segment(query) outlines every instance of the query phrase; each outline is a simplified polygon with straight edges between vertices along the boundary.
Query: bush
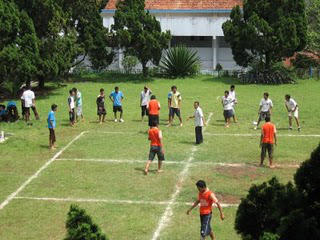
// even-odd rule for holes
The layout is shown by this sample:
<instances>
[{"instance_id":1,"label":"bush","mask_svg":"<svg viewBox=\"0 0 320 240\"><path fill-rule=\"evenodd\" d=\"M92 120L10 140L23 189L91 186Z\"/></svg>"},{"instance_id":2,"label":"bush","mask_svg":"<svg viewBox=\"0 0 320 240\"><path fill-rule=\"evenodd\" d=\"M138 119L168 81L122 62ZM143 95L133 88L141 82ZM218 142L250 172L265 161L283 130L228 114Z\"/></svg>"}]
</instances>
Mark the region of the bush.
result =
<instances>
[{"instance_id":1,"label":"bush","mask_svg":"<svg viewBox=\"0 0 320 240\"><path fill-rule=\"evenodd\" d=\"M197 74L200 70L200 60L198 56L197 55L197 51L193 50L182 45L179 46L175 47L174 47L167 50L165 56L162 58L160 67L161 67L167 76L174 77L179 77L192 76Z\"/></svg>"},{"instance_id":2,"label":"bush","mask_svg":"<svg viewBox=\"0 0 320 240\"><path fill-rule=\"evenodd\" d=\"M71 205L70 210L68 214L68 218L66 224L67 232L67 236L64 240L107 240L106 236L102 233L99 227L95 224L93 222L90 216L86 214L85 210L75 205Z\"/></svg>"},{"instance_id":3,"label":"bush","mask_svg":"<svg viewBox=\"0 0 320 240\"><path fill-rule=\"evenodd\" d=\"M311 67L320 67L320 61L315 59L315 58L309 56L305 54L297 54L296 56L291 62L295 68L302 69L307 69Z\"/></svg>"},{"instance_id":4,"label":"bush","mask_svg":"<svg viewBox=\"0 0 320 240\"><path fill-rule=\"evenodd\" d=\"M122 62L122 64L124 68L126 74L131 74L133 70L137 65L139 62L138 58L134 56L125 56Z\"/></svg>"},{"instance_id":5,"label":"bush","mask_svg":"<svg viewBox=\"0 0 320 240\"><path fill-rule=\"evenodd\" d=\"M260 185L254 185L250 188L249 193L241 202L236 215L235 228L238 233L242 235L243 239L250 240L265 240L270 239L289 240L299 240L303 239L314 240L320 239L320 148L320 144L315 151L311 154L311 158L303 163L297 171L295 175L295 186L290 183L286 185L281 184L274 178L267 183Z\"/></svg>"}]
</instances>

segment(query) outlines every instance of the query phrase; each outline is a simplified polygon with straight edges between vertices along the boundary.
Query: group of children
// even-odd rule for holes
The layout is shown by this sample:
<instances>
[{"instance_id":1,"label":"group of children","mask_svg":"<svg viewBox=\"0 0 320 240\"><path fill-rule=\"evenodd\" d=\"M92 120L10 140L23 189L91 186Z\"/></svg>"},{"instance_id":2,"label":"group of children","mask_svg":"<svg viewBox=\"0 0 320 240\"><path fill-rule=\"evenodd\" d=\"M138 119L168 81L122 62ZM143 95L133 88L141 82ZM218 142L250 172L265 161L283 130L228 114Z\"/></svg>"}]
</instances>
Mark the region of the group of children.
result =
<instances>
[{"instance_id":1,"label":"group of children","mask_svg":"<svg viewBox=\"0 0 320 240\"><path fill-rule=\"evenodd\" d=\"M74 89L69 90L68 105L69 117L70 125L73 126L74 126L75 122L78 122L81 117L82 121L84 119L82 107L82 93L76 88L72 88Z\"/></svg>"}]
</instances>

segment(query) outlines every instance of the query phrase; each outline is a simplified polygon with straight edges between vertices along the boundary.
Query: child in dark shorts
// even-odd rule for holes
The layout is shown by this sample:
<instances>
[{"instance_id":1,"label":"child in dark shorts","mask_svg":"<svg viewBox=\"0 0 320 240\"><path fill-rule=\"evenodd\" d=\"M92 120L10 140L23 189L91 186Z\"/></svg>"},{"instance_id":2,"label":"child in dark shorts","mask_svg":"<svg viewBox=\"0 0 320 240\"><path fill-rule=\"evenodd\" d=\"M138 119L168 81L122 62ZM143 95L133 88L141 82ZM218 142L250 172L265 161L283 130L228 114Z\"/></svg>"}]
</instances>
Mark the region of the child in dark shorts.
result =
<instances>
[{"instance_id":1,"label":"child in dark shorts","mask_svg":"<svg viewBox=\"0 0 320 240\"><path fill-rule=\"evenodd\" d=\"M96 100L97 108L97 114L99 117L99 123L102 124L102 122L105 122L106 111L104 103L105 103L105 97L104 90L102 87L100 90L100 96L99 94Z\"/></svg>"},{"instance_id":2,"label":"child in dark shorts","mask_svg":"<svg viewBox=\"0 0 320 240\"><path fill-rule=\"evenodd\" d=\"M55 132L56 124L56 120L55 113L57 110L57 105L55 104L54 103L51 107L51 111L49 112L47 122L48 122L49 136L49 149L53 150L57 147L55 145L56 139Z\"/></svg>"}]
</instances>

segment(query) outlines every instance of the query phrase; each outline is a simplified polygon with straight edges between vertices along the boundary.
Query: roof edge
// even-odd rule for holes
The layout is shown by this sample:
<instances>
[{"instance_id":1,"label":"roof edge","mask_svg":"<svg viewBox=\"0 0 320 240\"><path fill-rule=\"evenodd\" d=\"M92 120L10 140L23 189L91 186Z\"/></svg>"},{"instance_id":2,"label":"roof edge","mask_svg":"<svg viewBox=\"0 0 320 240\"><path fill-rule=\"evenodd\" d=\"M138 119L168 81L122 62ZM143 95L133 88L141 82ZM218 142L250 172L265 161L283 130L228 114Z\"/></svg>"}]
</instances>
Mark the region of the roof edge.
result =
<instances>
[{"instance_id":1,"label":"roof edge","mask_svg":"<svg viewBox=\"0 0 320 240\"><path fill-rule=\"evenodd\" d=\"M145 9L147 10L151 13L231 13L232 9ZM114 13L115 11L115 9L102 9L101 12L104 13Z\"/></svg>"}]
</instances>

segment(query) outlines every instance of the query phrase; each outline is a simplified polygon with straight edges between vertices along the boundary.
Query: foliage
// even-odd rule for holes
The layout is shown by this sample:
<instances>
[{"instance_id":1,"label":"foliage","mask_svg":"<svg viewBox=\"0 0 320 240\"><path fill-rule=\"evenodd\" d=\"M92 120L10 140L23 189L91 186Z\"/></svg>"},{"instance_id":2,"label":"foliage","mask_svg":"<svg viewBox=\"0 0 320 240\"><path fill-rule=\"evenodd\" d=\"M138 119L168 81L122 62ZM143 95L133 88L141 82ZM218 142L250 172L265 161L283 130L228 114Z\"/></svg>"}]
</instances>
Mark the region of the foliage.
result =
<instances>
[{"instance_id":1,"label":"foliage","mask_svg":"<svg viewBox=\"0 0 320 240\"><path fill-rule=\"evenodd\" d=\"M67 236L64 240L107 240L106 236L102 233L99 227L95 224L93 222L90 216L86 213L84 209L82 209L76 205L71 205L70 210L68 214L68 218L66 224L67 232Z\"/></svg>"},{"instance_id":2,"label":"foliage","mask_svg":"<svg viewBox=\"0 0 320 240\"><path fill-rule=\"evenodd\" d=\"M320 60L316 60L316 59L312 57L302 53L298 53L292 61L291 61L294 67L296 68L307 69L311 67L316 67L320 66Z\"/></svg>"},{"instance_id":3,"label":"foliage","mask_svg":"<svg viewBox=\"0 0 320 240\"><path fill-rule=\"evenodd\" d=\"M306 44L306 29L305 6L304 0L295 0L297 1L287 0L280 1L274 0L248 0L244 1L243 12L238 5L233 9L230 15L230 19L223 24L223 29L226 40L231 46L234 59L239 66L247 67L253 61L257 59L260 61L263 68L269 70L274 62L278 62L285 58L290 57L296 52L302 50Z\"/></svg>"},{"instance_id":4,"label":"foliage","mask_svg":"<svg viewBox=\"0 0 320 240\"><path fill-rule=\"evenodd\" d=\"M0 0L0 78L0 86L11 92L12 95L15 95L23 82L29 80L37 70L37 65L39 61L39 52L37 39L32 21L26 13L25 11L20 11L15 3L11 1Z\"/></svg>"},{"instance_id":5,"label":"foliage","mask_svg":"<svg viewBox=\"0 0 320 240\"><path fill-rule=\"evenodd\" d=\"M295 174L295 187L290 183L286 185L282 185L274 178L267 183L260 185L255 185L250 188L249 193L246 198L242 200L237 213L235 225L237 232L241 234L244 239L275 239L278 234L280 240L297 240L302 239L315 240L320 238L320 175L318 174L320 170L320 144L311 155L310 159L304 162ZM267 237L266 232L276 234Z\"/></svg>"},{"instance_id":6,"label":"foliage","mask_svg":"<svg viewBox=\"0 0 320 240\"><path fill-rule=\"evenodd\" d=\"M102 20L100 13L100 8L103 1L72 0L68 1L59 0L55 1L51 0L14 0L21 11L25 11L32 20L36 33L37 40L39 44L39 51L40 57L34 72L32 78L38 80L40 87L43 87L46 80L51 80L56 79L67 73L71 67L82 62L88 55L94 68L99 69L104 67L112 62L113 55L107 47L108 43L108 30L103 27ZM81 57L80 61L75 60Z\"/></svg>"},{"instance_id":7,"label":"foliage","mask_svg":"<svg viewBox=\"0 0 320 240\"><path fill-rule=\"evenodd\" d=\"M264 232L263 236L258 240L278 240L280 239L279 235L267 232Z\"/></svg>"},{"instance_id":8,"label":"foliage","mask_svg":"<svg viewBox=\"0 0 320 240\"><path fill-rule=\"evenodd\" d=\"M168 45L171 38L170 32L162 33L159 21L147 11L145 11L145 4L144 0L128 0L124 1L119 1L117 5L117 9L114 16L114 24L111 28L114 36L114 40L120 47L125 49L125 55L137 56L143 68L143 74L147 76L148 72L147 64L150 60L155 65L159 65L161 58L163 49L168 48Z\"/></svg>"},{"instance_id":9,"label":"foliage","mask_svg":"<svg viewBox=\"0 0 320 240\"><path fill-rule=\"evenodd\" d=\"M320 57L320 30L319 32L320 26L320 13L319 15L320 9L320 0L307 0L306 3L307 27L308 25L307 37L308 35L307 42L307 49Z\"/></svg>"},{"instance_id":10,"label":"foliage","mask_svg":"<svg viewBox=\"0 0 320 240\"><path fill-rule=\"evenodd\" d=\"M181 77L196 75L199 68L200 61L198 56L197 55L197 51L193 50L182 45L176 47L174 47L167 50L164 56L161 61L161 65L160 66L168 76L173 77Z\"/></svg>"},{"instance_id":11,"label":"foliage","mask_svg":"<svg viewBox=\"0 0 320 240\"><path fill-rule=\"evenodd\" d=\"M138 61L137 57L133 56L125 56L122 62L122 64L125 70L126 74L128 74L132 73L133 69L137 66L138 62Z\"/></svg>"}]
</instances>

